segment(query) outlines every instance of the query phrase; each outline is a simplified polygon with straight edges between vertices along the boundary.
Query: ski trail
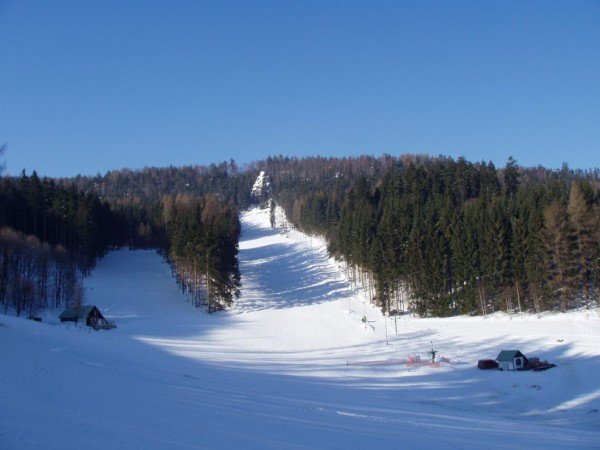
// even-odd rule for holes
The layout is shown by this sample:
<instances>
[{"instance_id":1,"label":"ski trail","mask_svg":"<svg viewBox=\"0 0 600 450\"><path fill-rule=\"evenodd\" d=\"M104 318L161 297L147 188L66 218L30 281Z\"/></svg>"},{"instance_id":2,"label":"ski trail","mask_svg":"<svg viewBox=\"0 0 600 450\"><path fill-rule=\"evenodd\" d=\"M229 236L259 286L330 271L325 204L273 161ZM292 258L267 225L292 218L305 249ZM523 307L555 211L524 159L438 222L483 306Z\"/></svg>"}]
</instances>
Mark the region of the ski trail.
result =
<instances>
[{"instance_id":1,"label":"ski trail","mask_svg":"<svg viewBox=\"0 0 600 450\"><path fill-rule=\"evenodd\" d=\"M238 311L245 312L266 309L277 309L317 304L321 302L347 298L352 295L347 282L339 272L339 268L330 260L325 245L313 246L307 245L307 240L299 234L291 236L270 227L267 210L257 215L254 211L243 213L241 218L242 230L239 259L242 278L242 296L238 304Z\"/></svg>"},{"instance_id":2,"label":"ski trail","mask_svg":"<svg viewBox=\"0 0 600 450\"><path fill-rule=\"evenodd\" d=\"M234 309L210 316L189 304L171 276L170 269L155 252L122 250L109 253L86 281L87 302L99 306L119 327L109 332L84 333L10 317L2 317L0 348L0 449L66 448L115 449L209 448L390 448L531 448L532 444L547 449L600 448L600 386L596 375L600 369L597 313L550 314L539 319L533 315L437 318L403 317L395 324L364 301L362 293L352 291L336 263L330 260L322 242L293 231L271 230L267 209L243 212L239 259L243 280L242 295ZM478 358L493 358L503 346L548 358L559 366L543 373L482 371L474 367ZM432 345L451 361L438 367L405 365L413 354L425 361ZM360 321L365 314L371 327Z\"/></svg>"}]
</instances>

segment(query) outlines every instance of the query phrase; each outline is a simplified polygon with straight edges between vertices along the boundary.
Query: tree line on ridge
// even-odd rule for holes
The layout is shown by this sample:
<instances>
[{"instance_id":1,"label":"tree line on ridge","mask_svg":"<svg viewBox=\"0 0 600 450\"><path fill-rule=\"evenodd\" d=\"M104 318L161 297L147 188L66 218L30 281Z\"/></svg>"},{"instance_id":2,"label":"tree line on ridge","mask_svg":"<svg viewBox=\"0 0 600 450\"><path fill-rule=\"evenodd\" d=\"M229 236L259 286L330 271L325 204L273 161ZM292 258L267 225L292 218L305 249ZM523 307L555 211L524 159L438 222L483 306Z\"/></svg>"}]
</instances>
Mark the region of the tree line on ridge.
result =
<instances>
[{"instance_id":1,"label":"tree line on ridge","mask_svg":"<svg viewBox=\"0 0 600 450\"><path fill-rule=\"evenodd\" d=\"M598 285L600 273L599 171L571 171L565 165L559 172L541 168L523 169L511 157L500 171L490 163L471 163L463 159L407 155L400 158L395 157L344 159L312 158L288 162L282 157L266 162L265 169L271 177L276 197L292 223L303 231L326 236L331 253L346 262L351 279L362 284L370 291L372 299L386 314L408 309L422 315L487 314L494 311L540 311L589 304L598 300ZM282 175L282 167L288 168L288 174Z\"/></svg>"},{"instance_id":2,"label":"tree line on ridge","mask_svg":"<svg viewBox=\"0 0 600 450\"><path fill-rule=\"evenodd\" d=\"M156 248L172 266L174 275L184 291L192 296L195 306L214 312L231 305L239 295L239 272L237 256L240 227L237 202L244 199L238 192L237 182L245 178L229 175L232 164L197 169L195 179L200 182L190 188L188 181L183 183L184 189L160 171L156 171L174 187L166 193L150 192L151 195L131 195L127 188L118 196L119 187L108 181L104 186L111 195L99 195L97 178L78 177L74 180L57 180L39 177L35 171L29 176L24 172L18 177L0 177L0 304L5 312L11 309L18 314L26 312L32 316L36 310L50 307L55 308L80 304L83 300L82 277L86 276L105 253L113 247ZM135 185L130 179L138 177L135 171L124 170L132 176L116 176L117 180L126 180L125 185ZM166 169L175 177L181 175L189 180L191 171Z\"/></svg>"}]
</instances>

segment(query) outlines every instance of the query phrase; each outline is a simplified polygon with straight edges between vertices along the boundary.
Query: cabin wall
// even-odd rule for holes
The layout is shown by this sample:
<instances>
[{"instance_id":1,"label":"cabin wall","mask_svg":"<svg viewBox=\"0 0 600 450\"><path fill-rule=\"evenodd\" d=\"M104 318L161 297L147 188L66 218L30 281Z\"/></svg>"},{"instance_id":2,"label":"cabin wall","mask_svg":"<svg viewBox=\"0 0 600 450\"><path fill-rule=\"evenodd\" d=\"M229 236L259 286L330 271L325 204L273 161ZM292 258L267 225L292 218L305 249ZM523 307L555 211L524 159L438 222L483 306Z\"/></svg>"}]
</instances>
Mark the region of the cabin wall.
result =
<instances>
[{"instance_id":1,"label":"cabin wall","mask_svg":"<svg viewBox=\"0 0 600 450\"><path fill-rule=\"evenodd\" d=\"M515 370L514 369L514 365L512 361L498 361L499 367L500 370L511 371Z\"/></svg>"},{"instance_id":2,"label":"cabin wall","mask_svg":"<svg viewBox=\"0 0 600 450\"><path fill-rule=\"evenodd\" d=\"M523 357L517 357L513 359L514 363L515 370L520 370L525 368L525 358Z\"/></svg>"},{"instance_id":3,"label":"cabin wall","mask_svg":"<svg viewBox=\"0 0 600 450\"><path fill-rule=\"evenodd\" d=\"M521 370L525 368L526 363L526 359L523 357L516 357L509 361L498 361L499 369L509 371Z\"/></svg>"}]
</instances>

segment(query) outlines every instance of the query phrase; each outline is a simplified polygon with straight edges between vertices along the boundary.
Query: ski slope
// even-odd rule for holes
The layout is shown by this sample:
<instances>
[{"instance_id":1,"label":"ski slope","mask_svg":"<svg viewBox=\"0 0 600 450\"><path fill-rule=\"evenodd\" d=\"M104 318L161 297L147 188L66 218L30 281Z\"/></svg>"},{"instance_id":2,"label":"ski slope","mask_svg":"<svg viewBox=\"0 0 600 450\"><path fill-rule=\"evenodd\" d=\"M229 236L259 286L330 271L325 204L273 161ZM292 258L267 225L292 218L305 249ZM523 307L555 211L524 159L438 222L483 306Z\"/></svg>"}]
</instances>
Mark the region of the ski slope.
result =
<instances>
[{"instance_id":1,"label":"ski slope","mask_svg":"<svg viewBox=\"0 0 600 450\"><path fill-rule=\"evenodd\" d=\"M597 310L561 314L451 318L423 319L404 317L395 324L365 303L361 292L352 290L337 264L329 258L322 241L291 231L270 229L268 210L255 209L243 214L240 254L243 288L239 302L231 311L209 316L191 306L175 284L168 267L154 251L114 251L104 258L86 283L86 302L97 305L119 327L112 331L89 332L54 323L58 312L49 313L42 324L0 315L0 449L86 449L303 448L552 448L600 448L600 316ZM501 349L514 349L552 361L559 367L543 372L518 372L479 371L475 366L479 358L495 358ZM432 346L449 361L434 367L405 364L409 355L419 355L425 361Z\"/></svg>"}]
</instances>

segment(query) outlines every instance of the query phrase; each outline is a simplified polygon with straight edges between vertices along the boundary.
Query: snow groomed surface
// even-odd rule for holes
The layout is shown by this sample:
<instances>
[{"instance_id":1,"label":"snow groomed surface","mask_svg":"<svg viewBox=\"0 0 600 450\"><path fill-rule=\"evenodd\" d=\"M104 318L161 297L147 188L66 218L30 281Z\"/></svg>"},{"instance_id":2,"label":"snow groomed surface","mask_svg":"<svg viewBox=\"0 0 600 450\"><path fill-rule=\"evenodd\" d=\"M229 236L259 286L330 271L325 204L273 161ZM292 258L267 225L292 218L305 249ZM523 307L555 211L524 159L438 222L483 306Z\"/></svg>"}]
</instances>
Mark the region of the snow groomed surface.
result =
<instances>
[{"instance_id":1,"label":"snow groomed surface","mask_svg":"<svg viewBox=\"0 0 600 450\"><path fill-rule=\"evenodd\" d=\"M600 317L597 310L561 314L477 317L442 319L401 318L396 324L363 302L362 294L352 290L337 264L328 258L323 243L296 232L270 229L268 209L244 212L240 257L243 287L241 300L233 310L209 317L187 303L175 284L169 269L155 252L122 250L109 254L86 282L87 302L98 306L108 319L115 320L119 328L106 332L87 332L48 323L48 316L42 324L0 315L0 449L128 448L150 449L231 448L556 448L600 448ZM481 371L476 368L477 359L494 358L501 349L514 349L555 362L558 367L544 372L515 372ZM425 361L432 346L447 360L436 367L407 364L408 357L418 355ZM360 320L366 314L368 327Z\"/></svg>"}]
</instances>

